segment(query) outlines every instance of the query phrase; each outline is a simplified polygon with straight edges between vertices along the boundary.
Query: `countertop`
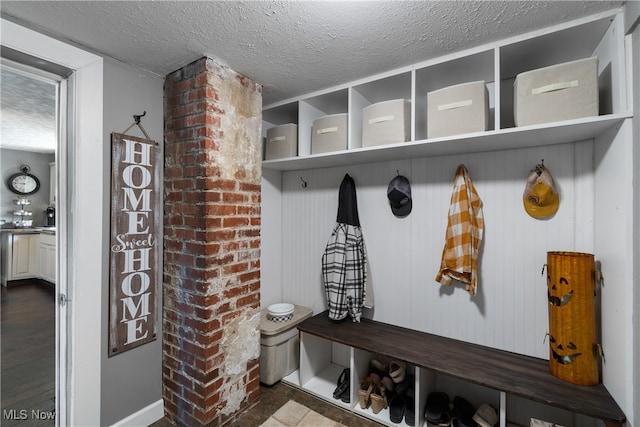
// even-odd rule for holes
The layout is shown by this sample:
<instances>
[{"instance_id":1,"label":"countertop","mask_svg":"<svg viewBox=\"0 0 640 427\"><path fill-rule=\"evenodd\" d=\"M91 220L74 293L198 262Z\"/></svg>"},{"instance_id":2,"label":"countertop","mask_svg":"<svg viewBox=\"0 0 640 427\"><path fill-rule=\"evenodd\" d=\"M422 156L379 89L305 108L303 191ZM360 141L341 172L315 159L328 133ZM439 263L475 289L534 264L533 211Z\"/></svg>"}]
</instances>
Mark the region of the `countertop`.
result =
<instances>
[{"instance_id":1,"label":"countertop","mask_svg":"<svg viewBox=\"0 0 640 427\"><path fill-rule=\"evenodd\" d=\"M13 227L6 227L2 226L4 227L0 227L0 233L24 234L33 234L37 233L54 234L56 233L56 227L23 227L19 228Z\"/></svg>"}]
</instances>

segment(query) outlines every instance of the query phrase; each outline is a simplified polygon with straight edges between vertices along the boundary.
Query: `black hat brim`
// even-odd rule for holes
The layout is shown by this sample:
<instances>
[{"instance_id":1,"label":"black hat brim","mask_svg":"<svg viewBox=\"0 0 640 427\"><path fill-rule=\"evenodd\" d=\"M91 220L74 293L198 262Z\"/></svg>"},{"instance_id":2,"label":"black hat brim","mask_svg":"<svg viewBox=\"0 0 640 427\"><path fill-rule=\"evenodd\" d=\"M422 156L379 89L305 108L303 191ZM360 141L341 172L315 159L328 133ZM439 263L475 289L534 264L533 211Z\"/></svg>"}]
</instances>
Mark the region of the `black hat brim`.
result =
<instances>
[{"instance_id":1,"label":"black hat brim","mask_svg":"<svg viewBox=\"0 0 640 427\"><path fill-rule=\"evenodd\" d=\"M412 200L409 198L408 202L406 204L402 205L395 205L391 203L390 204L391 210L395 217L405 217L409 215L411 213L412 209Z\"/></svg>"}]
</instances>

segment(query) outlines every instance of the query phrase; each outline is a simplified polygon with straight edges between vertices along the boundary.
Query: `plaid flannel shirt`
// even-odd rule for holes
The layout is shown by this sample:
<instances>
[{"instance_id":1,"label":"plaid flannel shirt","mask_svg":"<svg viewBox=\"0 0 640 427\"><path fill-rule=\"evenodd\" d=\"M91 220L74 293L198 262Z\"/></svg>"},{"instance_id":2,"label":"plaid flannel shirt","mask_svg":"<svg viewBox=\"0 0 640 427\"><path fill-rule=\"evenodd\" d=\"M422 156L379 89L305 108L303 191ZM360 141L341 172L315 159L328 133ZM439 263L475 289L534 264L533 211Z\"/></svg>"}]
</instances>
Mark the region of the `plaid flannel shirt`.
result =
<instances>
[{"instance_id":1,"label":"plaid flannel shirt","mask_svg":"<svg viewBox=\"0 0 640 427\"><path fill-rule=\"evenodd\" d=\"M457 170L450 204L445 244L442 256L441 267L435 279L443 285L451 285L453 280L457 280L465 284L467 289L472 295L476 294L478 284L477 273L477 263L483 236L484 224L482 208L482 202L470 180L465 165L460 165Z\"/></svg>"},{"instance_id":2,"label":"plaid flannel shirt","mask_svg":"<svg viewBox=\"0 0 640 427\"><path fill-rule=\"evenodd\" d=\"M365 246L358 216L356 190L354 181L347 173L340 186L337 221L322 257L322 273L330 319L335 320L341 320L350 315L354 322L359 322L362 314L362 309L365 304L367 271Z\"/></svg>"},{"instance_id":3,"label":"plaid flannel shirt","mask_svg":"<svg viewBox=\"0 0 640 427\"><path fill-rule=\"evenodd\" d=\"M366 275L366 255L362 233L360 227L341 223L337 223L334 228L322 258L322 273L329 310L329 318L333 320L341 320L350 315L353 321L359 322L364 304Z\"/></svg>"}]
</instances>

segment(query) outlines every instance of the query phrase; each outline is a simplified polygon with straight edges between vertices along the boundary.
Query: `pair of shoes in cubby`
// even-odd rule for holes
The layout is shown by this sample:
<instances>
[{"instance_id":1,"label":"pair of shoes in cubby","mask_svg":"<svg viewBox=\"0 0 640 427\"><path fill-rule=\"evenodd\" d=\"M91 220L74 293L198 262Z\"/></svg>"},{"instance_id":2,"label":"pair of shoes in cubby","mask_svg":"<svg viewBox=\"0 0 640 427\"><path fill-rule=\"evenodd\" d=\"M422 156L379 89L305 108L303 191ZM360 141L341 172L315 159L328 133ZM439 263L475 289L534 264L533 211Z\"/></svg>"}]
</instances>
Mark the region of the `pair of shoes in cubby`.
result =
<instances>
[{"instance_id":1,"label":"pair of shoes in cubby","mask_svg":"<svg viewBox=\"0 0 640 427\"><path fill-rule=\"evenodd\" d=\"M407 375L403 381L397 384L396 383L395 391L389 402L389 411L390 421L397 424L401 423L404 417L405 423L410 426L415 426L415 398L414 381L413 377Z\"/></svg>"},{"instance_id":2,"label":"pair of shoes in cubby","mask_svg":"<svg viewBox=\"0 0 640 427\"><path fill-rule=\"evenodd\" d=\"M361 409L366 409L371 406L373 413L376 414L388 407L387 394L391 391L386 387L391 383L381 380L378 376L370 375L360 380L360 388L358 392L359 401Z\"/></svg>"},{"instance_id":3,"label":"pair of shoes in cubby","mask_svg":"<svg viewBox=\"0 0 640 427\"><path fill-rule=\"evenodd\" d=\"M394 398L399 398L396 388L402 388L401 384L405 383L406 373L405 363L394 360L387 363L378 357L370 359L369 374L368 376L360 380L360 388L358 394L361 409L366 409L371 406L373 413L377 414L384 409L388 408L390 401ZM399 418L402 418L402 413Z\"/></svg>"},{"instance_id":4,"label":"pair of shoes in cubby","mask_svg":"<svg viewBox=\"0 0 640 427\"><path fill-rule=\"evenodd\" d=\"M395 384L400 383L405 380L406 371L406 367L405 363L396 360L392 360L387 363L381 358L377 357L370 360L370 374L379 376L382 378L387 377Z\"/></svg>"},{"instance_id":5,"label":"pair of shoes in cubby","mask_svg":"<svg viewBox=\"0 0 640 427\"><path fill-rule=\"evenodd\" d=\"M346 403L350 403L350 368L345 368L341 373L337 381L336 387L333 393L333 399L339 399Z\"/></svg>"},{"instance_id":6,"label":"pair of shoes in cubby","mask_svg":"<svg viewBox=\"0 0 640 427\"><path fill-rule=\"evenodd\" d=\"M455 396L452 405L447 394L443 392L433 392L428 394L425 410L425 418L429 427L442 427L446 426L457 427L493 427L498 421L497 413L494 407L488 404L484 404L476 411L471 403L467 400L460 396Z\"/></svg>"},{"instance_id":7,"label":"pair of shoes in cubby","mask_svg":"<svg viewBox=\"0 0 640 427\"><path fill-rule=\"evenodd\" d=\"M455 396L453 402L451 425L453 427L494 427L498 421L498 417L496 409L492 406L486 403L482 405L476 410L470 402L459 396Z\"/></svg>"}]
</instances>

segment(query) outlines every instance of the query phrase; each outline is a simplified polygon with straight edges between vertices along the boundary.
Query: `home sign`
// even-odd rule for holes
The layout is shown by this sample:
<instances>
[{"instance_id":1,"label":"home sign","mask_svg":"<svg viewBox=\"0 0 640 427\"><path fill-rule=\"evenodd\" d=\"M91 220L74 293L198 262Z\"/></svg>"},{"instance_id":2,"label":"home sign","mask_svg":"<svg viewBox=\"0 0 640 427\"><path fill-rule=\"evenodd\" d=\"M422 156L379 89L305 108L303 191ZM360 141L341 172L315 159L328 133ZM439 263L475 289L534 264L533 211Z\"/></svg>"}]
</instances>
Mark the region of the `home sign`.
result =
<instances>
[{"instance_id":1,"label":"home sign","mask_svg":"<svg viewBox=\"0 0 640 427\"><path fill-rule=\"evenodd\" d=\"M112 132L111 197L110 260L109 357L116 355L156 339L157 331L158 285L160 281L162 248L158 237L161 232L161 149L155 141Z\"/></svg>"}]
</instances>

